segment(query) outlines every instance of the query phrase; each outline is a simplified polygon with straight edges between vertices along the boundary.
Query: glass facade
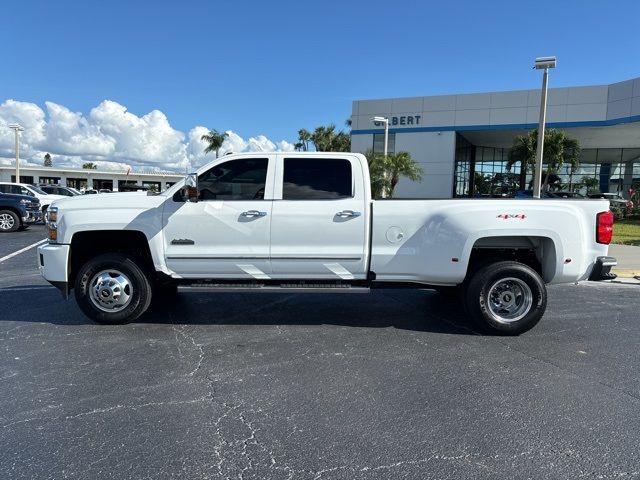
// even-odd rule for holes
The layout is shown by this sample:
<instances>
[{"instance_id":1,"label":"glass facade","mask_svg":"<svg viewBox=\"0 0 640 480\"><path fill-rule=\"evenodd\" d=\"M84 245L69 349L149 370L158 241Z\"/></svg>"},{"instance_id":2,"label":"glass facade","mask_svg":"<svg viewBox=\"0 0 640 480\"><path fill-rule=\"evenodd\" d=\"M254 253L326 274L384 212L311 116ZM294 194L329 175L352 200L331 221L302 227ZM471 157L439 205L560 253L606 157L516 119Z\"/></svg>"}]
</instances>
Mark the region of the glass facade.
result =
<instances>
[{"instance_id":1,"label":"glass facade","mask_svg":"<svg viewBox=\"0 0 640 480\"><path fill-rule=\"evenodd\" d=\"M456 139L456 160L454 180L454 197L513 197L518 190L532 189L533 180L531 172L523 172L519 161L509 166L508 157L509 148L498 148L473 145L458 133ZM600 192L618 193L628 199L630 187L640 184L640 148L600 148L598 149L582 149L580 157L580 163L575 169L565 163L558 172L549 177L550 191L573 191L584 195Z\"/></svg>"},{"instance_id":2,"label":"glass facade","mask_svg":"<svg viewBox=\"0 0 640 480\"><path fill-rule=\"evenodd\" d=\"M377 133L373 135L373 153L384 153L384 133ZM396 133L388 133L388 153L395 153L395 143Z\"/></svg>"}]
</instances>

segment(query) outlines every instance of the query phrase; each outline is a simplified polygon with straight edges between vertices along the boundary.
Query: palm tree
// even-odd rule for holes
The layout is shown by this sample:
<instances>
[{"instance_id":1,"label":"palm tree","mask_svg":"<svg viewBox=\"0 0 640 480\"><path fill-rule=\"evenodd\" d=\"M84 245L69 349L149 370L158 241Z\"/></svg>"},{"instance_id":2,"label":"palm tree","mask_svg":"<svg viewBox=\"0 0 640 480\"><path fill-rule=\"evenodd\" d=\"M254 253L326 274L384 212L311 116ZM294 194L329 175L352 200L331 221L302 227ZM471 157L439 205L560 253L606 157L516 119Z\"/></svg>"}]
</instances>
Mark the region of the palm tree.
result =
<instances>
[{"instance_id":1,"label":"palm tree","mask_svg":"<svg viewBox=\"0 0 640 480\"><path fill-rule=\"evenodd\" d=\"M569 138L565 131L554 129L545 130L545 139L543 156L543 160L547 165L547 175L545 176L543 189L546 190L552 175L557 173L562 167L567 162L572 170L579 166L580 154L580 147L577 140Z\"/></svg>"},{"instance_id":2,"label":"palm tree","mask_svg":"<svg viewBox=\"0 0 640 480\"><path fill-rule=\"evenodd\" d=\"M83 170L84 169L97 169L97 165L92 162L87 162L82 165Z\"/></svg>"},{"instance_id":3,"label":"palm tree","mask_svg":"<svg viewBox=\"0 0 640 480\"><path fill-rule=\"evenodd\" d=\"M365 155L368 161L371 179L372 195L376 198L392 197L395 189L401 177L406 177L414 181L420 181L422 178L423 170L411 156L408 152L400 152L388 154L386 157L382 154L369 151Z\"/></svg>"},{"instance_id":4,"label":"palm tree","mask_svg":"<svg viewBox=\"0 0 640 480\"><path fill-rule=\"evenodd\" d=\"M569 138L564 131L555 129L545 129L544 140L543 163L547 165L546 173L544 177L543 191L547 189L549 180L562 167L564 163L569 163L572 169L579 167L580 151L579 143L574 139ZM509 152L507 164L508 171L515 163L520 162L521 166L521 176L524 177L528 171L533 172L534 168L537 144L537 129L533 129L527 136L519 136L515 138L513 145Z\"/></svg>"},{"instance_id":5,"label":"palm tree","mask_svg":"<svg viewBox=\"0 0 640 480\"><path fill-rule=\"evenodd\" d=\"M311 135L310 139L314 145L316 151L350 152L351 147L351 139L349 133L342 131L336 131L336 127L333 123L326 126L318 126Z\"/></svg>"},{"instance_id":6,"label":"palm tree","mask_svg":"<svg viewBox=\"0 0 640 480\"><path fill-rule=\"evenodd\" d=\"M334 124L331 124L327 126L320 126L316 128L311 136L311 140L313 143L316 151L331 151L332 140L335 135L335 128L336 128Z\"/></svg>"},{"instance_id":7,"label":"palm tree","mask_svg":"<svg viewBox=\"0 0 640 480\"><path fill-rule=\"evenodd\" d=\"M205 154L215 151L216 159L219 155L219 151L228 135L227 132L221 133L214 129L211 129L208 133L201 136L201 140L206 141L208 144L204 151Z\"/></svg>"},{"instance_id":8,"label":"palm tree","mask_svg":"<svg viewBox=\"0 0 640 480\"><path fill-rule=\"evenodd\" d=\"M298 138L299 142L297 143L296 144L296 149L303 151L308 151L308 145L311 140L312 135L309 131L303 128L298 131Z\"/></svg>"},{"instance_id":9,"label":"palm tree","mask_svg":"<svg viewBox=\"0 0 640 480\"><path fill-rule=\"evenodd\" d=\"M53 166L52 162L52 158L50 154L48 153L47 152L44 156L44 160L43 165L46 167L51 167Z\"/></svg>"}]
</instances>

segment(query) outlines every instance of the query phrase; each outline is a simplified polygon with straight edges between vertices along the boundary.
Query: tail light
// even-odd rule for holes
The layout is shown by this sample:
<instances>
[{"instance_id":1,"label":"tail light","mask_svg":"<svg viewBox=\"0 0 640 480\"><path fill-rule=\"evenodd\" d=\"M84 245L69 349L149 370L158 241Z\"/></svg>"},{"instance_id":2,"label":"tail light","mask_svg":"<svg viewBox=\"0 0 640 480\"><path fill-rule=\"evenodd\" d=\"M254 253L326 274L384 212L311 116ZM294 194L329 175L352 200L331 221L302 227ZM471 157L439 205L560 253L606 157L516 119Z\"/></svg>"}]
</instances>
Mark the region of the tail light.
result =
<instances>
[{"instance_id":1,"label":"tail light","mask_svg":"<svg viewBox=\"0 0 640 480\"><path fill-rule=\"evenodd\" d=\"M597 214L596 229L596 239L597 243L604 244L610 244L612 239L613 233L614 216L610 210L605 212L601 212Z\"/></svg>"}]
</instances>

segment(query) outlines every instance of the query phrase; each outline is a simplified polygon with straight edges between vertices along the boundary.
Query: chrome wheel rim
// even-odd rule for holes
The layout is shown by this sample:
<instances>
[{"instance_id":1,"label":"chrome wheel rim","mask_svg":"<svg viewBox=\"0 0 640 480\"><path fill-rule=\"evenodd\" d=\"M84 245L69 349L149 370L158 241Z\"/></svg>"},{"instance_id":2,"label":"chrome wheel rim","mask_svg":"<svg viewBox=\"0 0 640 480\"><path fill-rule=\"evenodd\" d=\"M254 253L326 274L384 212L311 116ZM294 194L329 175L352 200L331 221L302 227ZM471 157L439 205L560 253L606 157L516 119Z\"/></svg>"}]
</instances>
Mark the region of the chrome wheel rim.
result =
<instances>
[{"instance_id":1,"label":"chrome wheel rim","mask_svg":"<svg viewBox=\"0 0 640 480\"><path fill-rule=\"evenodd\" d=\"M110 313L120 312L128 306L132 300L133 290L132 284L130 280L126 275L119 271L114 269L110 269L101 271L93 276L89 284L89 296L93 304L102 311Z\"/></svg>"},{"instance_id":2,"label":"chrome wheel rim","mask_svg":"<svg viewBox=\"0 0 640 480\"><path fill-rule=\"evenodd\" d=\"M5 230L9 230L13 228L15 224L15 221L12 215L5 213L1 214L0 215L0 229Z\"/></svg>"},{"instance_id":3,"label":"chrome wheel rim","mask_svg":"<svg viewBox=\"0 0 640 480\"><path fill-rule=\"evenodd\" d=\"M527 283L520 279L512 277L501 279L494 283L489 290L487 301L488 311L495 321L506 324L515 322L527 315L533 305L533 295L531 289Z\"/></svg>"}]
</instances>

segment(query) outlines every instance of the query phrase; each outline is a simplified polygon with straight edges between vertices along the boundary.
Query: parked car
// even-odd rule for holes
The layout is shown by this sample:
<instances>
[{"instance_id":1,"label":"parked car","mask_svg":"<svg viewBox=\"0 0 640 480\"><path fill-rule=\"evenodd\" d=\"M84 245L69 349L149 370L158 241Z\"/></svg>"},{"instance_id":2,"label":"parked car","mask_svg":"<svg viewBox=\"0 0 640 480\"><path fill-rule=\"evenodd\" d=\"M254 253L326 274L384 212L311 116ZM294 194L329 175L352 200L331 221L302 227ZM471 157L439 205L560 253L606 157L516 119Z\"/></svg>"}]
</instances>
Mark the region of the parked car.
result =
<instances>
[{"instance_id":1,"label":"parked car","mask_svg":"<svg viewBox=\"0 0 640 480\"><path fill-rule=\"evenodd\" d=\"M87 189L82 192L83 195L89 195L98 194L98 191L94 189Z\"/></svg>"},{"instance_id":2,"label":"parked car","mask_svg":"<svg viewBox=\"0 0 640 480\"><path fill-rule=\"evenodd\" d=\"M56 185L40 185L40 189L49 194L52 194L72 197L75 196L81 195L81 193L73 188L64 186Z\"/></svg>"},{"instance_id":3,"label":"parked car","mask_svg":"<svg viewBox=\"0 0 640 480\"><path fill-rule=\"evenodd\" d=\"M521 190L516 192L515 197L517 199L532 199L533 197L533 190ZM546 191L542 192L541 193L541 198L556 198L550 192Z\"/></svg>"},{"instance_id":4,"label":"parked car","mask_svg":"<svg viewBox=\"0 0 640 480\"><path fill-rule=\"evenodd\" d=\"M567 191L554 191L552 192L548 192L551 196L553 198L565 198L578 199L582 199L586 198L585 196L577 192Z\"/></svg>"},{"instance_id":5,"label":"parked car","mask_svg":"<svg viewBox=\"0 0 640 480\"><path fill-rule=\"evenodd\" d=\"M613 205L615 205L621 208L625 208L632 203L630 200L625 199L618 193L595 193L589 195L589 198L594 199L605 199L609 201Z\"/></svg>"},{"instance_id":6,"label":"parked car","mask_svg":"<svg viewBox=\"0 0 640 480\"><path fill-rule=\"evenodd\" d=\"M99 193L111 193L113 192L109 189L101 189L100 188Z\"/></svg>"},{"instance_id":7,"label":"parked car","mask_svg":"<svg viewBox=\"0 0 640 480\"><path fill-rule=\"evenodd\" d=\"M483 328L492 333L517 334L534 327L546 310L547 294L545 285L611 278L608 273L617 260L607 256L612 234L613 217L606 200L590 202L563 200L561 208L554 201L494 199L372 200L367 160L362 154L318 152L262 153L227 155L210 163L161 194L149 196L132 193L68 199L57 202L49 215L48 232L50 243L39 247L37 256L42 275L67 297L72 288L81 311L96 322L114 324L133 320L147 310L154 295L165 298L179 289L200 292L245 291L365 293L374 288L456 288L471 317Z\"/></svg>"},{"instance_id":8,"label":"parked car","mask_svg":"<svg viewBox=\"0 0 640 480\"><path fill-rule=\"evenodd\" d=\"M22 183L0 182L0 192L21 195L27 195L32 197L36 197L39 201L42 214L42 221L45 220L48 207L56 200L64 199L65 197L61 195L49 194L38 187L31 185Z\"/></svg>"},{"instance_id":9,"label":"parked car","mask_svg":"<svg viewBox=\"0 0 640 480\"><path fill-rule=\"evenodd\" d=\"M0 232L12 232L17 230L26 228L31 224L41 220L42 215L38 199L31 196L0 193Z\"/></svg>"}]
</instances>

